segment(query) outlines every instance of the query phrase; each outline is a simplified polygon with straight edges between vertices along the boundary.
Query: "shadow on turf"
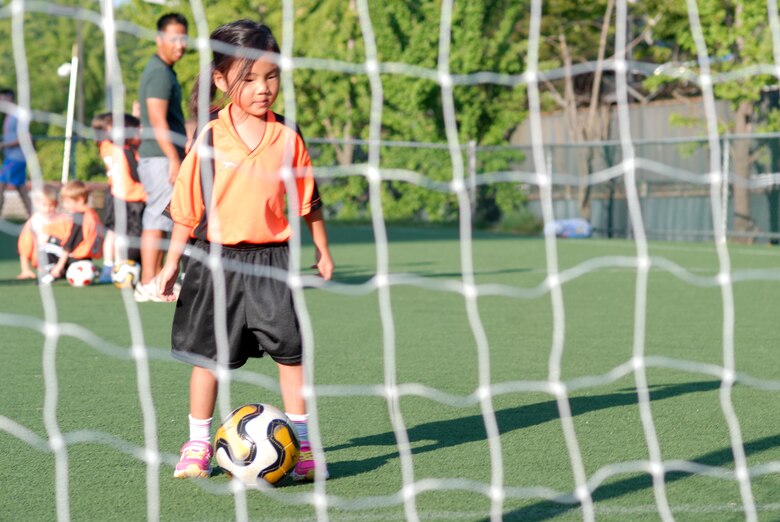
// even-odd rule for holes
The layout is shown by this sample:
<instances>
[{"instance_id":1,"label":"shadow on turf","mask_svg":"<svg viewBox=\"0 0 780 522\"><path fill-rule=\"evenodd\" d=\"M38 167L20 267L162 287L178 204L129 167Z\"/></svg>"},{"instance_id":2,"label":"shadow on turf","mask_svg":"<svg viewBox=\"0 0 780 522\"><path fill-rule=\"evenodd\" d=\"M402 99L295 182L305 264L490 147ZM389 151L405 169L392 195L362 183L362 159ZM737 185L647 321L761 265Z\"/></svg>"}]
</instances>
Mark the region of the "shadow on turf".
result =
<instances>
[{"instance_id":1,"label":"shadow on turf","mask_svg":"<svg viewBox=\"0 0 780 522\"><path fill-rule=\"evenodd\" d=\"M0 286L37 286L37 280L33 279L18 279L12 278L14 279L0 279Z\"/></svg>"},{"instance_id":2,"label":"shadow on turf","mask_svg":"<svg viewBox=\"0 0 780 522\"><path fill-rule=\"evenodd\" d=\"M579 505L564 505L549 501L541 501L528 506L508 512L503 515L504 520L540 521L550 519L571 511L580 509ZM592 495L594 502L604 501L641 490L653 488L652 480L647 474L628 478L599 487ZM691 460L692 462L708 466L721 466L733 464L733 449L729 446L718 450L704 454ZM744 448L747 456L765 451L780 446L780 435L775 435L744 443ZM665 474L665 483L671 483L689 477L690 473L678 472L670 472ZM485 517L484 521L490 520Z\"/></svg>"},{"instance_id":3,"label":"shadow on turf","mask_svg":"<svg viewBox=\"0 0 780 522\"><path fill-rule=\"evenodd\" d=\"M484 440L486 436L483 417L479 414L455 419L431 422L418 425L408 429L409 442L430 441L427 445L413 448L413 453L418 454L477 441ZM558 406L555 400L496 410L496 417L501 434L558 420L559 416ZM604 409L638 404L635 389L626 389L618 392L600 395L571 397L570 402L572 417ZM380 467L399 455L395 452L359 461L346 461L329 464L329 470L332 477L352 476L371 471ZM652 387L650 398L654 401L681 396L685 394L717 390L722 382L718 380L714 380ZM393 431L356 438L347 443L326 448L326 452L346 449L356 446L396 446L396 440ZM572 509L563 506L563 510Z\"/></svg>"},{"instance_id":4,"label":"shadow on turf","mask_svg":"<svg viewBox=\"0 0 780 522\"><path fill-rule=\"evenodd\" d=\"M371 280L375 274L366 272L365 267L351 267L348 265L344 267L339 266L337 271L333 277L333 281L343 284L355 285L364 284ZM415 271L403 272L393 271L394 274L405 273L424 278L445 278L461 280L462 276L462 272L437 272L430 270ZM492 270L476 270L473 274L477 276L498 275L528 272L532 270L531 268L510 268L512 269ZM431 263L407 263L403 266L414 265L430 265Z\"/></svg>"}]
</instances>

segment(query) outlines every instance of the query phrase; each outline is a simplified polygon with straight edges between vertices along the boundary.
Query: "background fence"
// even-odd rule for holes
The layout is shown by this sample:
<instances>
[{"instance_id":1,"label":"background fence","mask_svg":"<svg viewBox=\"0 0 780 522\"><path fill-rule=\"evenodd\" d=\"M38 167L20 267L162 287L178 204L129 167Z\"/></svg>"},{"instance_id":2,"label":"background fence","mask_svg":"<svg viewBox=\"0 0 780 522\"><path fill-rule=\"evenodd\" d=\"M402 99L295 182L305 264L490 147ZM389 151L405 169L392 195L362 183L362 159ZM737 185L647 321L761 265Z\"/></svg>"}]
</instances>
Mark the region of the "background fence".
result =
<instances>
[{"instance_id":1,"label":"background fence","mask_svg":"<svg viewBox=\"0 0 780 522\"><path fill-rule=\"evenodd\" d=\"M636 176L647 234L650 238L668 240L706 240L712 238L713 230L709 174L711 170L709 142L704 137L680 137L676 138L632 141L635 155L639 159ZM616 140L593 143L544 145L545 166L552 175L555 219L581 217L580 202L585 190L589 203L589 218L596 234L605 237L631 237L631 229L625 196L624 178L614 169L622 163L622 147ZM780 236L780 132L744 136L726 135L720 137L720 166L727 174L729 184L724 189L728 233L732 236L745 235L757 242L775 242ZM422 221L445 221L456 216L457 208L449 197L447 184L452 178L452 159L447 145L439 143L382 142L382 168L396 173L400 171L417 175L391 179L387 183L396 185L385 205L403 205L406 199L420 198L438 191L438 197L408 213L410 219ZM538 191L534 182L536 170L530 146L481 147L469 142L461 147L464 176L471 189L474 215L479 216L485 201L477 195L479 187L502 186L505 190L504 198L516 198L540 221L541 213ZM323 176L324 186L351 177L361 177L360 170L353 167L366 161L368 142L361 140L337 140L316 138L307 140L313 159ZM99 179L104 167L98 163L94 143L80 138L71 159L78 177L89 180ZM43 166L45 179L58 180L62 158L62 139L47 137L35 140ZM750 231L741 234L734 231L733 187L735 183L750 186ZM739 146L748 152L747 178L738 177L734 151ZM337 150L343 151L345 146L352 149L352 165L339 166ZM14 203L15 194L9 191L4 216L12 215L19 210ZM335 218L344 205L340 192L330 201ZM367 206L367 192L355 196L356 205ZM415 195L404 191L403 186L414 185ZM501 219L500 215L486 218L488 222Z\"/></svg>"}]
</instances>

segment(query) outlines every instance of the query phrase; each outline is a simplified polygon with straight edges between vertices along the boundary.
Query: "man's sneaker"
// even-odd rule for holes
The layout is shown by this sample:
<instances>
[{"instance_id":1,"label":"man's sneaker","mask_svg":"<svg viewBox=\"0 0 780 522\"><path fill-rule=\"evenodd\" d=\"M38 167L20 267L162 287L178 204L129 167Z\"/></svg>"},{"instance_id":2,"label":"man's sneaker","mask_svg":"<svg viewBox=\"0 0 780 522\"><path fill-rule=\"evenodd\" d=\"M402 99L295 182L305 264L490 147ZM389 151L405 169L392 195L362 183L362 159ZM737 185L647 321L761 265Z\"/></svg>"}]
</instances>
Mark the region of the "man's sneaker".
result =
<instances>
[{"instance_id":1,"label":"man's sneaker","mask_svg":"<svg viewBox=\"0 0 780 522\"><path fill-rule=\"evenodd\" d=\"M174 478L206 478L210 476L211 469L210 460L213 452L210 443L196 440L192 440L185 443L182 447L180 461L177 463L174 474Z\"/></svg>"},{"instance_id":2,"label":"man's sneaker","mask_svg":"<svg viewBox=\"0 0 780 522\"><path fill-rule=\"evenodd\" d=\"M315 468L321 469L326 480L329 476L326 466L324 464L320 465L316 464L310 448L308 451L301 451L300 453L299 460L294 469L291 475L292 479L296 481L313 481L315 478Z\"/></svg>"},{"instance_id":3,"label":"man's sneaker","mask_svg":"<svg viewBox=\"0 0 780 522\"><path fill-rule=\"evenodd\" d=\"M166 302L157 292L156 280L153 280L145 284L139 282L135 287L134 294L134 298L136 302Z\"/></svg>"},{"instance_id":4,"label":"man's sneaker","mask_svg":"<svg viewBox=\"0 0 780 522\"><path fill-rule=\"evenodd\" d=\"M99 278L97 283L104 284L112 283L112 273L113 267L109 265L104 265L102 268Z\"/></svg>"}]
</instances>

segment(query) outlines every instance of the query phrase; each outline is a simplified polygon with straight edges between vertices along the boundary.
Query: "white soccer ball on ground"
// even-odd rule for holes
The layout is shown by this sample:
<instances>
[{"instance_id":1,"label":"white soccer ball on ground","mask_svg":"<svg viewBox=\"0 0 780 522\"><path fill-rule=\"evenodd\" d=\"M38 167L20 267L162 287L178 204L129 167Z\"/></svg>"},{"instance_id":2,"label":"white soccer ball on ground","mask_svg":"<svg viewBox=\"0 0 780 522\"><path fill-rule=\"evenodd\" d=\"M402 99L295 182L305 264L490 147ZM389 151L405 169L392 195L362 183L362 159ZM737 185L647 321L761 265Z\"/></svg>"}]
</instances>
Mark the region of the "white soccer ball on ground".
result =
<instances>
[{"instance_id":1,"label":"white soccer ball on ground","mask_svg":"<svg viewBox=\"0 0 780 522\"><path fill-rule=\"evenodd\" d=\"M91 260L81 260L70 264L66 272L66 279L71 286L78 287L88 286L93 283L97 275L97 271Z\"/></svg>"},{"instance_id":2,"label":"white soccer ball on ground","mask_svg":"<svg viewBox=\"0 0 780 522\"><path fill-rule=\"evenodd\" d=\"M134 288L136 284L140 279L141 273L141 266L133 260L125 260L114 265L112 271L111 280L117 288Z\"/></svg>"},{"instance_id":3,"label":"white soccer ball on ground","mask_svg":"<svg viewBox=\"0 0 780 522\"><path fill-rule=\"evenodd\" d=\"M247 488L257 488L260 480L272 485L277 483L294 469L299 457L300 443L291 421L282 411L266 404L248 404L235 409L227 418L217 431L214 444L215 454L218 465L230 475L241 481Z\"/></svg>"}]
</instances>

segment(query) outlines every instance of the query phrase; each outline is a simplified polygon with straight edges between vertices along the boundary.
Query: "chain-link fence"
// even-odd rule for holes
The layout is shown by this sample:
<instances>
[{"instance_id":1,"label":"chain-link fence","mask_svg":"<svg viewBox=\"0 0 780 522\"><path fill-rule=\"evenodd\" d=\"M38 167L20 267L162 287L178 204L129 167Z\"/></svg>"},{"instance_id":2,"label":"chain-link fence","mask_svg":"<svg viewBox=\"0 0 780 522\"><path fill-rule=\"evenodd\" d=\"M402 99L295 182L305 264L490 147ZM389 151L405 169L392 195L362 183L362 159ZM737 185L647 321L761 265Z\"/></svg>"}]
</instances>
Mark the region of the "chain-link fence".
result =
<instances>
[{"instance_id":1,"label":"chain-link fence","mask_svg":"<svg viewBox=\"0 0 780 522\"><path fill-rule=\"evenodd\" d=\"M451 150L448 144L382 141L379 145L385 215L389 221L454 222L459 212L452 179L461 178L469 191L474 222L492 227L527 213L526 223L517 225L522 231L537 230L530 221L541 222L541 208L537 183L539 170L551 174L554 216L557 220L583 216L590 221L597 235L608 237L632 237L632 229L627 207L622 144L617 141L576 144L543 145L543 158L535 158L530 147L514 146L481 147L472 142ZM714 146L705 138L682 138L632 141L631 145L635 159L637 191L639 195L646 233L650 238L676 240L705 240L713 237L714 226L724 227L728 235L758 241L777 241L780 234L780 133L745 135L723 135ZM332 219L364 219L369 216L366 168L370 143L366 141L316 138L307 141ZM89 180L104 167L94 164L93 143L81 139L73 152L74 176ZM49 137L36 142L50 160L54 155L61 162L62 144ZM713 223L713 203L726 209L722 223ZM44 172L45 179L55 179L60 173L52 162L53 177ZM726 178L713 178L712 173L727 172Z\"/></svg>"}]
</instances>

